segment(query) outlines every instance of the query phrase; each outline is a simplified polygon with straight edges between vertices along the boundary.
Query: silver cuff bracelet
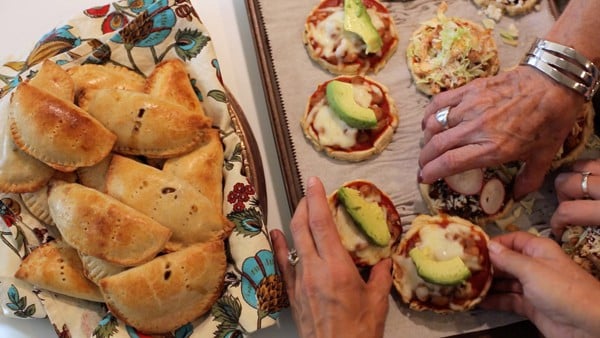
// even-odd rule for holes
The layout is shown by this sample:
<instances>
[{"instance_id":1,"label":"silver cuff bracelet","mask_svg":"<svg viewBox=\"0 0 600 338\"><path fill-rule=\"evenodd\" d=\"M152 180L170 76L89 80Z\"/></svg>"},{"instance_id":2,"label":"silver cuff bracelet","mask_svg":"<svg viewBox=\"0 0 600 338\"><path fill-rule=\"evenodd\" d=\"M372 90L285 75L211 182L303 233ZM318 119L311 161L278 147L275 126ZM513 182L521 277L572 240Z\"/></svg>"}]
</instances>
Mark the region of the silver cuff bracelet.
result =
<instances>
[{"instance_id":1,"label":"silver cuff bracelet","mask_svg":"<svg viewBox=\"0 0 600 338\"><path fill-rule=\"evenodd\" d=\"M556 43L541 39L537 39L528 52L521 64L531 66L545 74L560 84L576 91L581 94L589 101L600 87L600 72L596 66L589 60L581 54L570 47Z\"/></svg>"}]
</instances>

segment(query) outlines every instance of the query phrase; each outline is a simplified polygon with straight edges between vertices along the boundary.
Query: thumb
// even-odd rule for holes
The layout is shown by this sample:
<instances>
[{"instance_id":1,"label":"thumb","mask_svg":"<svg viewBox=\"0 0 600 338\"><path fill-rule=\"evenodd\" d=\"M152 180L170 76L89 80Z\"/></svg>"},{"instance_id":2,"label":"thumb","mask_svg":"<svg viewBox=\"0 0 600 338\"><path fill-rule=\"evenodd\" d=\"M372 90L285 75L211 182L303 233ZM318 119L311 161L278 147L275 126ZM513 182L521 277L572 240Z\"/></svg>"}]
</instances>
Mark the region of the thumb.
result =
<instances>
[{"instance_id":1,"label":"thumb","mask_svg":"<svg viewBox=\"0 0 600 338\"><path fill-rule=\"evenodd\" d=\"M488 248L491 261L495 269L502 271L517 278L521 283L531 275L531 271L535 268L535 261L529 257L515 251L511 250L495 240L491 240L488 244Z\"/></svg>"},{"instance_id":2,"label":"thumb","mask_svg":"<svg viewBox=\"0 0 600 338\"><path fill-rule=\"evenodd\" d=\"M387 298L390 291L392 285L391 264L391 259L387 258L379 262L374 266L372 267L371 271L367 285L371 289Z\"/></svg>"},{"instance_id":3,"label":"thumb","mask_svg":"<svg viewBox=\"0 0 600 338\"><path fill-rule=\"evenodd\" d=\"M529 193L538 189L543 183L545 175L549 168L551 163L551 157L550 161L544 160L539 160L543 157L540 153L536 159L531 159L525 163L522 171L517 175L514 186L514 196L515 200L519 200L526 196Z\"/></svg>"}]
</instances>

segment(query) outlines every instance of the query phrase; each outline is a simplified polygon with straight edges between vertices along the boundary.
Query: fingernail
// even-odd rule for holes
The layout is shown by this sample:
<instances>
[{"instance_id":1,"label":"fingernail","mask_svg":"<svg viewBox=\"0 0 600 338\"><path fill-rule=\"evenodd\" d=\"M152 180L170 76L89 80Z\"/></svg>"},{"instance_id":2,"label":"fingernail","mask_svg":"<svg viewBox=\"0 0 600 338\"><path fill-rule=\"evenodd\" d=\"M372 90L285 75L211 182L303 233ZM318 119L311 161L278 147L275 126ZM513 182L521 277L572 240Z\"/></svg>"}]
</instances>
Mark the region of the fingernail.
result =
<instances>
[{"instance_id":1,"label":"fingernail","mask_svg":"<svg viewBox=\"0 0 600 338\"><path fill-rule=\"evenodd\" d=\"M269 233L272 240L273 240L277 239L279 235L278 231L273 230L272 229Z\"/></svg>"},{"instance_id":2,"label":"fingernail","mask_svg":"<svg viewBox=\"0 0 600 338\"><path fill-rule=\"evenodd\" d=\"M307 183L307 187L309 187L309 188L313 186L318 183L318 178L314 176L310 176L312 177L309 177Z\"/></svg>"},{"instance_id":3,"label":"fingernail","mask_svg":"<svg viewBox=\"0 0 600 338\"><path fill-rule=\"evenodd\" d=\"M488 250L492 253L497 254L503 251L505 248L503 245L493 240L490 240L488 243Z\"/></svg>"},{"instance_id":4,"label":"fingernail","mask_svg":"<svg viewBox=\"0 0 600 338\"><path fill-rule=\"evenodd\" d=\"M419 170L417 176L417 180L419 184L423 182L422 172L423 171Z\"/></svg>"}]
</instances>

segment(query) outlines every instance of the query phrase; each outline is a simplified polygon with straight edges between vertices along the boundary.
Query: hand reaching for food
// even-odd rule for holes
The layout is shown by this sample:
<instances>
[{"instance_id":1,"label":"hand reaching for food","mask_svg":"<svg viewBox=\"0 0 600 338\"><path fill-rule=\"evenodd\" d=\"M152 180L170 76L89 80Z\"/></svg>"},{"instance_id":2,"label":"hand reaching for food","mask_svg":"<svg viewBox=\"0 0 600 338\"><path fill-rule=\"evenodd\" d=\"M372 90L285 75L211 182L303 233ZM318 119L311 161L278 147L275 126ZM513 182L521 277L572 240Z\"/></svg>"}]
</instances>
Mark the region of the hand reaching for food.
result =
<instances>
[{"instance_id":1,"label":"hand reaching for food","mask_svg":"<svg viewBox=\"0 0 600 338\"><path fill-rule=\"evenodd\" d=\"M493 239L489 245L490 257L495 269L495 279L489 294L481 304L483 308L514 312L528 317L546 337L594 337L600 335L600 310L594 302L600 295L600 283L574 263L561 249L556 243L549 239L539 237L523 232L513 232Z\"/></svg>"},{"instance_id":2,"label":"hand reaching for food","mask_svg":"<svg viewBox=\"0 0 600 338\"><path fill-rule=\"evenodd\" d=\"M419 156L420 177L424 183L433 183L436 179L472 169L496 165L516 160L525 161L525 166L516 179L514 195L519 198L541 186L544 176L573 126L578 113L582 111L584 99L575 92L556 84L534 69L521 66L493 77L477 79L457 89L436 95L426 109L422 124L424 131L424 145ZM447 116L447 128L436 119L436 112L447 106L451 107ZM520 88L517 92L513 88Z\"/></svg>"},{"instance_id":3,"label":"hand reaching for food","mask_svg":"<svg viewBox=\"0 0 600 338\"><path fill-rule=\"evenodd\" d=\"M289 248L283 233L277 229L271 232L277 262L285 281L293 315L300 337L330 337L343 332L345 337L382 337L389 304L388 298L392 282L390 273L391 265L390 259L384 259L373 267L368 281L364 281L350 255L341 242L332 216L323 185L317 178L309 178L306 197L301 200L292 219L290 226L294 248L297 255L292 252L288 258Z\"/></svg>"}]
</instances>

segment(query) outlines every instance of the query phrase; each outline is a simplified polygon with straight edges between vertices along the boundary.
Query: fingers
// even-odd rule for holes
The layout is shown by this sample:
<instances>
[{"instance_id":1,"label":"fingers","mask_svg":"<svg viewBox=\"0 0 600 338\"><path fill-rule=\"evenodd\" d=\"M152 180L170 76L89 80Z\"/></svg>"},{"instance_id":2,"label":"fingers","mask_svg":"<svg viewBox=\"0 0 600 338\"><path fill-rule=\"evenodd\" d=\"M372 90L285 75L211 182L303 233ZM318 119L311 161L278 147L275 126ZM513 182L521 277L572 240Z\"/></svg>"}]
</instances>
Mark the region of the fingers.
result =
<instances>
[{"instance_id":1,"label":"fingers","mask_svg":"<svg viewBox=\"0 0 600 338\"><path fill-rule=\"evenodd\" d=\"M514 312L520 315L527 315L527 303L522 294L512 293L500 293L498 294L488 294L482 302L479 307L484 309L504 311L507 312Z\"/></svg>"},{"instance_id":2,"label":"fingers","mask_svg":"<svg viewBox=\"0 0 600 338\"><path fill-rule=\"evenodd\" d=\"M581 172L576 171L574 172L568 172L559 174L555 180L555 186L557 193L557 197L559 202L577 199L591 198L594 199L600 199L600 179L599 172L596 174L593 173L587 177L587 197L583 189L583 181L584 177Z\"/></svg>"},{"instance_id":3,"label":"fingers","mask_svg":"<svg viewBox=\"0 0 600 338\"><path fill-rule=\"evenodd\" d=\"M270 232L270 234L275 254L275 258L280 271L282 275L286 286L287 292L289 298L293 297L294 293L293 291L295 286L295 268L289 263L288 258L289 249L284 235L280 230L276 229Z\"/></svg>"},{"instance_id":4,"label":"fingers","mask_svg":"<svg viewBox=\"0 0 600 338\"><path fill-rule=\"evenodd\" d=\"M439 147L436 139L442 135L449 133L451 129L437 135L426 145L423 148L420 155L419 162L422 166L420 171L420 175L423 183L432 183L438 179L471 169L485 167L488 162L492 161L488 155L490 153L485 145L471 144L449 150L444 146ZM438 143L442 145L443 141Z\"/></svg>"},{"instance_id":5,"label":"fingers","mask_svg":"<svg viewBox=\"0 0 600 338\"><path fill-rule=\"evenodd\" d=\"M438 111L445 107L453 107L458 105L462 101L464 93L466 92L465 86L455 89L440 93L434 96L429 104L425 107L423 122L422 126L424 126L426 121Z\"/></svg>"},{"instance_id":6,"label":"fingers","mask_svg":"<svg viewBox=\"0 0 600 338\"><path fill-rule=\"evenodd\" d=\"M306 260L314 259L316 256L316 250L309 225L309 214L308 205L306 198L302 198L297 207L290 223L290 229L294 246L297 251L300 258Z\"/></svg>"},{"instance_id":7,"label":"fingers","mask_svg":"<svg viewBox=\"0 0 600 338\"><path fill-rule=\"evenodd\" d=\"M314 243L318 255L323 258L334 258L344 257L341 255L347 255L347 251L342 246L337 229L334 222L323 185L319 179L315 177L309 177L307 184L307 193L306 197L308 212L308 222Z\"/></svg>"},{"instance_id":8,"label":"fingers","mask_svg":"<svg viewBox=\"0 0 600 338\"><path fill-rule=\"evenodd\" d=\"M535 268L536 262L522 253L527 251L528 246L530 242L536 236L522 232L517 232L497 237L491 240L488 244L490 258L494 267L514 276L522 282L530 278L530 274Z\"/></svg>"},{"instance_id":9,"label":"fingers","mask_svg":"<svg viewBox=\"0 0 600 338\"><path fill-rule=\"evenodd\" d=\"M553 234L560 239L564 230L567 226L574 225L588 226L595 225L600 226L600 216L597 211L600 207L600 201L588 200L576 200L574 201L564 201L558 205L550 220L550 224Z\"/></svg>"},{"instance_id":10,"label":"fingers","mask_svg":"<svg viewBox=\"0 0 600 338\"><path fill-rule=\"evenodd\" d=\"M437 111L433 114L428 117L423 119L422 125L424 129L424 142L425 144L429 142L433 136L450 128L457 126L462 120L462 116L461 112L459 112L457 107L446 106ZM443 124L443 120L445 120L447 124Z\"/></svg>"},{"instance_id":11,"label":"fingers","mask_svg":"<svg viewBox=\"0 0 600 338\"><path fill-rule=\"evenodd\" d=\"M369 279L367 284L374 292L387 299L392 285L392 281L391 268L392 262L389 258L381 261L371 268Z\"/></svg>"}]
</instances>

